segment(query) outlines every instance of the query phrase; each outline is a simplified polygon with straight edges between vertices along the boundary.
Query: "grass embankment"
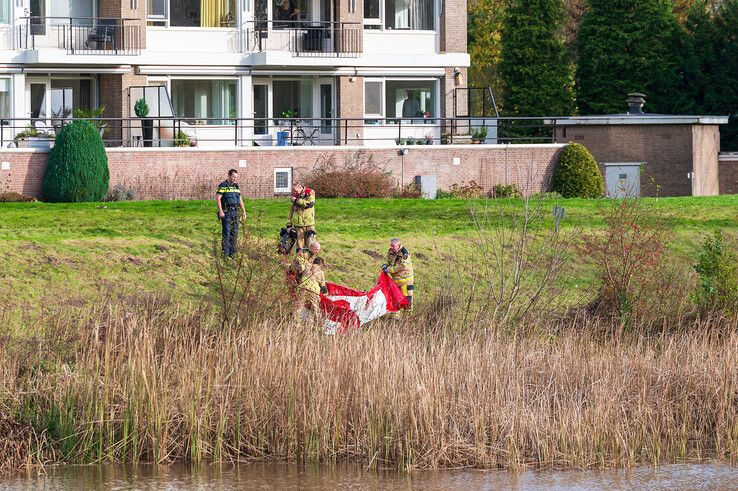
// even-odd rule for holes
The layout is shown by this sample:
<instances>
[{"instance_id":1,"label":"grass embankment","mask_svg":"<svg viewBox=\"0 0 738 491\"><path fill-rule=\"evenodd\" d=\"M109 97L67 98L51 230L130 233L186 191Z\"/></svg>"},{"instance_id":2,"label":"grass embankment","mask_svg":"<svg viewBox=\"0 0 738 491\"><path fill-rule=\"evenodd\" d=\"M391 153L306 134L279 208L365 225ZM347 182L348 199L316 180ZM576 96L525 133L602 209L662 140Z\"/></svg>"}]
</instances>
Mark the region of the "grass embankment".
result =
<instances>
[{"instance_id":1,"label":"grass embankment","mask_svg":"<svg viewBox=\"0 0 738 491\"><path fill-rule=\"evenodd\" d=\"M449 283L449 270L462 279L474 274L474 260L484 253L474 241L481 231L469 218L469 201L321 200L318 209L320 237L328 264L328 279L360 287L372 285L389 236L401 236L414 255L420 300L415 319L398 324L377 323L353 335L332 337L294 327L287 317L289 299L278 299L266 307L253 297L223 326L211 253L216 229L212 202L163 202L62 205L35 204L0 205L0 257L4 287L0 323L12 328L0 337L0 432L8 436L0 443L0 467L40 462L136 461L284 459L329 462L347 460L369 466L425 467L612 466L714 457L738 460L738 320L734 317L701 318L682 311L655 319L656 329L622 332L627 326L618 320L555 314L545 309L524 320L502 322L481 308L468 325L453 315L466 309L462 297L444 297L446 289L458 294L458 284ZM643 200L643 206L669 226L676 266L689 270L704 235L719 227L734 239L738 230L738 196ZM604 202L566 200L565 235L571 239L604 228ZM587 259L570 254L559 278L571 298L591 298L599 287ZM253 236L271 240L284 221L284 202L264 200L248 202ZM258 254L251 259L239 287L257 294L282 281L274 263L261 269ZM492 229L510 225L497 211L519 212L519 200L490 200ZM493 286L493 270L473 283L482 296ZM546 226L554 202L546 201ZM497 263L482 257L486 269Z\"/></svg>"},{"instance_id":2,"label":"grass embankment","mask_svg":"<svg viewBox=\"0 0 738 491\"><path fill-rule=\"evenodd\" d=\"M207 294L212 277L211 246L219 231L212 202L183 201L179 202L136 202L62 205L42 204L0 204L0 292L18 301L42 302L62 298L79 303L98 298L101 292L127 295L163 291L192 300ZM364 200L326 199L318 201L317 212L319 237L327 263L327 280L364 288L372 286L390 237L400 236L414 256L419 301L443 282L441 270L457 257L468 263L475 253L471 243L478 233L468 210L490 204L496 224L508 223L496 213L519 213L521 200L468 201L464 200ZM710 198L677 198L643 199L644 206L661 218L675 234L671 247L677 254L694 256L704 236L716 228L723 228L732 236L738 235L738 196L721 196ZM548 200L543 203L543 215L550 223L552 207L558 203L565 207L564 232L577 235L604 227L602 207L609 204L592 200ZM279 228L285 224L288 208L285 200L256 200L247 202L250 226L255 236L275 241ZM587 292L593 287L591 274L583 264L568 286Z\"/></svg>"}]
</instances>

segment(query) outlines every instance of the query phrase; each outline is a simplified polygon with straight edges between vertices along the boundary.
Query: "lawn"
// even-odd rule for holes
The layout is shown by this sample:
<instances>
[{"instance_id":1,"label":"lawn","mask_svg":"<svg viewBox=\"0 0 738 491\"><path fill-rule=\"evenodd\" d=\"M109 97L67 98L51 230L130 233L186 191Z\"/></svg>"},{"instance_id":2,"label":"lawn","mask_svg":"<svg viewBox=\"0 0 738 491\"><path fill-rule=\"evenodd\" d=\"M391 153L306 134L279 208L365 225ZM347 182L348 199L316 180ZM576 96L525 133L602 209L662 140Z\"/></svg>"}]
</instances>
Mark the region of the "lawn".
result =
<instances>
[{"instance_id":1,"label":"lawn","mask_svg":"<svg viewBox=\"0 0 738 491\"><path fill-rule=\"evenodd\" d=\"M164 292L195 300L208 294L213 280L212 251L219 232L214 203L209 201L149 201L81 204L0 203L0 293L17 305L62 298L92 301L102 291L121 293ZM455 258L469 258L474 251L473 240L477 232L469 210L490 208L494 227L510 224L506 215L520 213L524 204L518 199L486 200L319 199L316 209L319 237L327 263L327 280L364 288L372 286L389 238L399 236L414 256L417 283L422 292L439 286L440 270ZM733 237L738 236L738 195L695 198L647 198L642 202L674 232L672 249L686 260L694 256L703 238L714 229L721 228ZM540 211L548 224L552 222L552 210L556 203L565 208L564 232L570 235L579 235L604 227L603 211L613 203L607 200L543 200ZM249 226L253 236L275 243L278 230L286 221L288 204L285 199L248 200ZM593 282L582 259L578 287L587 288Z\"/></svg>"}]
</instances>

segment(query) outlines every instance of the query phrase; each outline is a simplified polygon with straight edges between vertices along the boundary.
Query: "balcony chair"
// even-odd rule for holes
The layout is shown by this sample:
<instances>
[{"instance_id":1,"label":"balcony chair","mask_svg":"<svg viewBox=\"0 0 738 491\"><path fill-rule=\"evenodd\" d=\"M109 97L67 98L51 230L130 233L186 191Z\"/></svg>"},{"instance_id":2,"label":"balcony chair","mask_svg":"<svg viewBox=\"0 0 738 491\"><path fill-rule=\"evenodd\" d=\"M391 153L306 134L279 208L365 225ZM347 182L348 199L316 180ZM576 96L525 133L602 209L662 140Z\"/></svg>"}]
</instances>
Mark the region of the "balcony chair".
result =
<instances>
[{"instance_id":1,"label":"balcony chair","mask_svg":"<svg viewBox=\"0 0 738 491\"><path fill-rule=\"evenodd\" d=\"M112 44L112 49L115 50L116 24L116 19L98 19L97 25L90 27L85 44L86 49L104 49L104 45L108 43Z\"/></svg>"}]
</instances>

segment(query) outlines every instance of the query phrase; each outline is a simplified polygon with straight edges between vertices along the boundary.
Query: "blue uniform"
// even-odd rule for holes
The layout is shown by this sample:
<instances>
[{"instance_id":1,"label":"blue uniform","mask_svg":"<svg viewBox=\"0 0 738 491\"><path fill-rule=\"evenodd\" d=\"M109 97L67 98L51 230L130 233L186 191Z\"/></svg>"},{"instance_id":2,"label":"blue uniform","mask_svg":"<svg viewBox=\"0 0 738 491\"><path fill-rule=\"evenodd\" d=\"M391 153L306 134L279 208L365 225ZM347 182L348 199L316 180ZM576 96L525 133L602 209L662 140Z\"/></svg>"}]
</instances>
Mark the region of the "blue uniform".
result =
<instances>
[{"instance_id":1,"label":"blue uniform","mask_svg":"<svg viewBox=\"0 0 738 491\"><path fill-rule=\"evenodd\" d=\"M238 184L229 182L227 179L218 185L217 194L221 196L221 203L225 216L222 220L222 248L224 256L229 257L235 255L238 237L239 218L238 213L240 205L240 190Z\"/></svg>"}]
</instances>

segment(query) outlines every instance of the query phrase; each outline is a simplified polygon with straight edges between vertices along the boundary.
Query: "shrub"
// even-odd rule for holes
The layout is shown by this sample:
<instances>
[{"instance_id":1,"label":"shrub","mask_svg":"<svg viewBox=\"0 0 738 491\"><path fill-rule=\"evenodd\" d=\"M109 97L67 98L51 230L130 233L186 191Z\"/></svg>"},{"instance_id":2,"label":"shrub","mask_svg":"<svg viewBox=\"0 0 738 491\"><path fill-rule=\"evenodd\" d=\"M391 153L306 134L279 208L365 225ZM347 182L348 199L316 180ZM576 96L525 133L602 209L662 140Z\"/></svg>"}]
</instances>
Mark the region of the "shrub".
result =
<instances>
[{"instance_id":1,"label":"shrub","mask_svg":"<svg viewBox=\"0 0 738 491\"><path fill-rule=\"evenodd\" d=\"M100 201L107 195L109 183L108 161L103 142L98 130L89 122L81 120L75 120L64 127L56 139L56 143L51 151L43 181L43 195L50 202L73 202Z\"/></svg>"},{"instance_id":2,"label":"shrub","mask_svg":"<svg viewBox=\"0 0 738 491\"><path fill-rule=\"evenodd\" d=\"M416 199L421 198L423 194L417 184L413 182L406 185L402 188L398 189L397 194L396 192L395 197L401 198L412 199Z\"/></svg>"},{"instance_id":3,"label":"shrub","mask_svg":"<svg viewBox=\"0 0 738 491\"><path fill-rule=\"evenodd\" d=\"M175 146L180 147L187 147L191 146L191 140L190 138L184 131L180 130L177 135L174 142Z\"/></svg>"},{"instance_id":4,"label":"shrub","mask_svg":"<svg viewBox=\"0 0 738 491\"><path fill-rule=\"evenodd\" d=\"M631 326L634 319L652 318L651 312L665 301L673 296L677 273L668 266L679 262L668 260L666 245L670 237L668 227L653 218L638 200L625 199L614 203L611 209L605 212L606 229L603 234L585 234L579 251L582 257L588 257L593 263L601 284L598 294L590 306L596 314L612 315L620 319L624 326Z\"/></svg>"},{"instance_id":5,"label":"shrub","mask_svg":"<svg viewBox=\"0 0 738 491\"><path fill-rule=\"evenodd\" d=\"M137 199L137 193L133 188L129 188L122 184L117 184L111 189L103 201L109 202L118 201L131 201Z\"/></svg>"},{"instance_id":6,"label":"shrub","mask_svg":"<svg viewBox=\"0 0 738 491\"><path fill-rule=\"evenodd\" d=\"M4 192L0 194L0 202L30 202L35 200L30 197L24 196L16 192Z\"/></svg>"},{"instance_id":7,"label":"shrub","mask_svg":"<svg viewBox=\"0 0 738 491\"><path fill-rule=\"evenodd\" d=\"M721 231L717 230L713 236L706 239L699 254L698 261L694 268L699 276L699 287L696 295L698 302L703 309L718 310L733 312L738 309L738 259L734 252L724 240Z\"/></svg>"},{"instance_id":8,"label":"shrub","mask_svg":"<svg viewBox=\"0 0 738 491\"><path fill-rule=\"evenodd\" d=\"M473 180L472 180L467 183L469 184L461 183L462 184L454 183L449 191L439 190L437 192L437 199L468 199L481 198L483 194L483 188Z\"/></svg>"},{"instance_id":9,"label":"shrub","mask_svg":"<svg viewBox=\"0 0 738 491\"><path fill-rule=\"evenodd\" d=\"M306 185L312 188L322 197L372 198L379 197L390 197L396 194L396 183L390 174L375 164L372 156L367 156L360 151L352 155L345 157L342 164L337 164L333 156L328 158L322 157L322 162L318 163L314 169L305 179Z\"/></svg>"},{"instance_id":10,"label":"shrub","mask_svg":"<svg viewBox=\"0 0 738 491\"><path fill-rule=\"evenodd\" d=\"M575 197L584 198L597 198L604 195L604 184L602 176L593 157L583 145L575 143L569 143L564 149L561 155L560 161L553 178L553 189L565 198Z\"/></svg>"},{"instance_id":11,"label":"shrub","mask_svg":"<svg viewBox=\"0 0 738 491\"><path fill-rule=\"evenodd\" d=\"M492 193L492 197L497 198L512 198L521 197L521 194L517 187L518 186L514 183L506 185L504 184L498 184L493 187Z\"/></svg>"},{"instance_id":12,"label":"shrub","mask_svg":"<svg viewBox=\"0 0 738 491\"><path fill-rule=\"evenodd\" d=\"M101 119L105 110L105 106L101 106L99 107L90 109L78 108L74 109L74 117L78 119L82 119L87 120L95 126L98 130L103 129L103 133L105 127L107 123Z\"/></svg>"},{"instance_id":13,"label":"shrub","mask_svg":"<svg viewBox=\"0 0 738 491\"><path fill-rule=\"evenodd\" d=\"M145 118L149 113L149 107L145 100L146 99L140 99L135 102L134 108L134 112L138 118Z\"/></svg>"}]
</instances>

